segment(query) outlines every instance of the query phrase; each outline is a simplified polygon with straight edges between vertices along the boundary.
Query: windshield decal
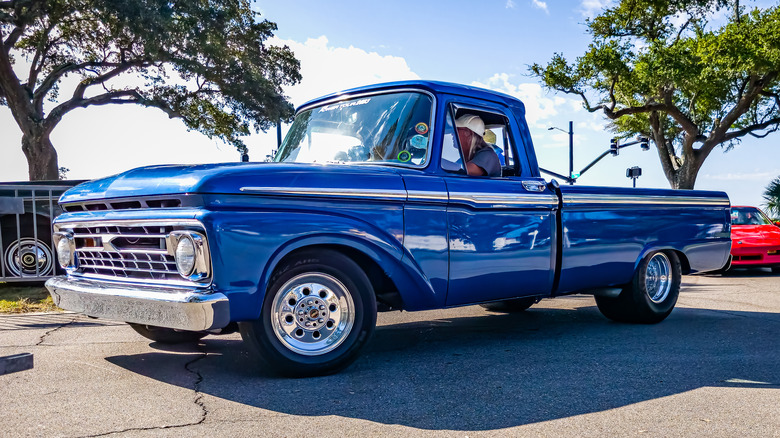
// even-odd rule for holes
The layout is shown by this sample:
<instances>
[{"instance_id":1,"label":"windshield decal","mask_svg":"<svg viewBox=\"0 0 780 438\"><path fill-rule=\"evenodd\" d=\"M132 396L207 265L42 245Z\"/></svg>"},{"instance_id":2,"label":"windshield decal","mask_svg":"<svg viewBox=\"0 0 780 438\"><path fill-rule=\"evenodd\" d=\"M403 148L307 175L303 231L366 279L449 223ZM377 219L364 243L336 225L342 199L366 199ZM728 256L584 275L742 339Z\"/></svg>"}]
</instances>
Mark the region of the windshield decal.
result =
<instances>
[{"instance_id":1,"label":"windshield decal","mask_svg":"<svg viewBox=\"0 0 780 438\"><path fill-rule=\"evenodd\" d=\"M410 145L415 148L422 149L426 148L428 141L427 137L426 137L422 135L414 135L410 140Z\"/></svg>"},{"instance_id":2,"label":"windshield decal","mask_svg":"<svg viewBox=\"0 0 780 438\"><path fill-rule=\"evenodd\" d=\"M367 98L349 102L336 103L329 105L320 108L319 112L325 112L332 111L338 109L342 109L355 106L367 104L372 99L368 98Z\"/></svg>"}]
</instances>

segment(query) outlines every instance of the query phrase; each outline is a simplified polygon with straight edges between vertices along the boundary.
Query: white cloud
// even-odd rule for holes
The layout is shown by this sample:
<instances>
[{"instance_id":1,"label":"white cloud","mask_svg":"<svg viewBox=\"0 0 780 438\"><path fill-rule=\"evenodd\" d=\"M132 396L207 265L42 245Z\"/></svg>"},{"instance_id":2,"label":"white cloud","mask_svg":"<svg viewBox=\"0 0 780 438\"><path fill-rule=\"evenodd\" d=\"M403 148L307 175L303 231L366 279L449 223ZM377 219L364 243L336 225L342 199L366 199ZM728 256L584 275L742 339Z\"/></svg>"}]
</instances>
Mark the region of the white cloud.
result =
<instances>
[{"instance_id":1,"label":"white cloud","mask_svg":"<svg viewBox=\"0 0 780 438\"><path fill-rule=\"evenodd\" d=\"M714 180L731 181L770 181L777 176L778 172L774 171L757 172L736 173L708 174L703 175L703 178Z\"/></svg>"},{"instance_id":2,"label":"white cloud","mask_svg":"<svg viewBox=\"0 0 780 438\"><path fill-rule=\"evenodd\" d=\"M614 4L614 0L583 0L581 4L580 11L584 17L588 18L592 18L602 12L606 8Z\"/></svg>"},{"instance_id":3,"label":"white cloud","mask_svg":"<svg viewBox=\"0 0 780 438\"><path fill-rule=\"evenodd\" d=\"M560 108L565 112L582 111L581 105L577 106L576 100L569 97L555 96L548 97L539 83L512 83L510 75L505 73L497 73L490 78L484 83L474 81L471 85L501 92L520 99L525 104L527 122L531 127L541 128L547 126L550 119L557 115Z\"/></svg>"},{"instance_id":4,"label":"white cloud","mask_svg":"<svg viewBox=\"0 0 780 438\"><path fill-rule=\"evenodd\" d=\"M159 111L133 106L109 105L76 110L68 114L52 133L52 141L57 149L60 165L72 169L68 176L73 179L93 179L121 172L139 166L170 163L200 163L238 161L239 155L232 146L208 138L196 132L189 132L180 120L170 119ZM272 44L287 44L301 63L302 83L284 90L296 107L319 96L349 88L375 83L418 78L402 57L386 56L354 47L333 47L324 36L302 42L274 39ZM0 108L0 149L3 158L0 162L0 180L27 180L27 164L20 146L21 135L7 108ZM276 144L276 132L272 129L269 133L249 136L246 140L252 161L261 161Z\"/></svg>"},{"instance_id":5,"label":"white cloud","mask_svg":"<svg viewBox=\"0 0 780 438\"><path fill-rule=\"evenodd\" d=\"M516 5L513 0L507 0L506 3L505 7L508 9L513 9L517 6Z\"/></svg>"},{"instance_id":6,"label":"white cloud","mask_svg":"<svg viewBox=\"0 0 780 438\"><path fill-rule=\"evenodd\" d=\"M404 58L370 52L351 46L347 48L330 46L327 37L321 36L302 43L291 40L271 39L270 44L289 46L301 63L301 73L303 78L300 84L285 90L293 104L297 106L322 95L364 85L400 80L419 79L418 75L411 71Z\"/></svg>"},{"instance_id":7,"label":"white cloud","mask_svg":"<svg viewBox=\"0 0 780 438\"><path fill-rule=\"evenodd\" d=\"M532 4L535 8L543 10L547 13L549 14L547 3L545 1L537 0L532 0Z\"/></svg>"}]
</instances>

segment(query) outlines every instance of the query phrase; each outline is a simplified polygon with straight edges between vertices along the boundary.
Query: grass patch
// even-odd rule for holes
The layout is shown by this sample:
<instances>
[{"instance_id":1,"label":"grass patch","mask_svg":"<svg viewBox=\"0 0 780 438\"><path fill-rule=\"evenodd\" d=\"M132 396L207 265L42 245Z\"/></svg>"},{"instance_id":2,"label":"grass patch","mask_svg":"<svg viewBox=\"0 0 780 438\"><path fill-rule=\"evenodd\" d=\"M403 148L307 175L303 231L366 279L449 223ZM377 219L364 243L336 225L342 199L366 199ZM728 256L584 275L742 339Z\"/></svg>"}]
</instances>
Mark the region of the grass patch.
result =
<instances>
[{"instance_id":1,"label":"grass patch","mask_svg":"<svg viewBox=\"0 0 780 438\"><path fill-rule=\"evenodd\" d=\"M51 297L45 287L41 286L14 286L7 284L0 284L0 314L11 314L35 312L41 312L62 311L54 305Z\"/></svg>"}]
</instances>

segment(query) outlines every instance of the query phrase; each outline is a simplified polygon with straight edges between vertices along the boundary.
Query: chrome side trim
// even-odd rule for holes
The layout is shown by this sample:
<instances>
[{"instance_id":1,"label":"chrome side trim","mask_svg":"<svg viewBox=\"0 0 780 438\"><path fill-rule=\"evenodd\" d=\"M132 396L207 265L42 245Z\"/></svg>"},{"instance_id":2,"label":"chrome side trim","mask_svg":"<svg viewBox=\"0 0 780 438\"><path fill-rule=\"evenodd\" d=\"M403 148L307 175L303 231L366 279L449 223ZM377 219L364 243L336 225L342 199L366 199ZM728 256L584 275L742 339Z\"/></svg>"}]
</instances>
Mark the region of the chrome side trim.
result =
<instances>
[{"instance_id":1,"label":"chrome side trim","mask_svg":"<svg viewBox=\"0 0 780 438\"><path fill-rule=\"evenodd\" d=\"M406 200L407 194L405 190L384 190L378 191L370 189L320 188L273 187L241 187L239 191L255 194L273 196L285 195L300 196L331 197L371 199L395 199Z\"/></svg>"},{"instance_id":2,"label":"chrome side trim","mask_svg":"<svg viewBox=\"0 0 780 438\"><path fill-rule=\"evenodd\" d=\"M58 276L48 280L46 285L56 305L64 309L81 313L94 317L182 330L201 331L225 327L230 321L230 311L227 297L220 293L210 293L209 289L135 286Z\"/></svg>"},{"instance_id":3,"label":"chrome side trim","mask_svg":"<svg viewBox=\"0 0 780 438\"><path fill-rule=\"evenodd\" d=\"M411 202L439 202L446 203L449 199L448 193L443 191L432 191L412 190L408 190L408 196L407 200Z\"/></svg>"},{"instance_id":4,"label":"chrome side trim","mask_svg":"<svg viewBox=\"0 0 780 438\"><path fill-rule=\"evenodd\" d=\"M702 206L719 206L730 207L730 202L728 198L710 198L683 196L661 196L647 195L637 196L615 195L567 194L563 193L563 203L579 205L588 204L631 204L654 205L679 205Z\"/></svg>"},{"instance_id":5,"label":"chrome side trim","mask_svg":"<svg viewBox=\"0 0 780 438\"><path fill-rule=\"evenodd\" d=\"M486 193L460 192L450 192L450 201L457 202L463 202L471 204L488 205L502 204L510 207L515 206L528 208L527 207L541 206L553 208L558 205L557 197L550 195L535 195Z\"/></svg>"}]
</instances>

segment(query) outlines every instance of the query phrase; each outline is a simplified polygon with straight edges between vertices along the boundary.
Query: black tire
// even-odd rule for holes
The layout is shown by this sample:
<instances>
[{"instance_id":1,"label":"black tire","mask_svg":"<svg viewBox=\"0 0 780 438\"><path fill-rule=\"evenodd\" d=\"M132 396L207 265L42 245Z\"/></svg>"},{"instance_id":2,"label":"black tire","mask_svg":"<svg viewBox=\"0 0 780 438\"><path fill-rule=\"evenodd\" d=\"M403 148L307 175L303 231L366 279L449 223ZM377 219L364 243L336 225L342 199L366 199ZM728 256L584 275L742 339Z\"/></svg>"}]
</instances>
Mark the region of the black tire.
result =
<instances>
[{"instance_id":1,"label":"black tire","mask_svg":"<svg viewBox=\"0 0 780 438\"><path fill-rule=\"evenodd\" d=\"M303 377L325 375L340 371L356 360L360 350L370 338L376 325L377 304L372 285L364 272L353 260L341 253L331 250L307 250L288 260L273 273L263 304L260 319L239 323L240 334L250 348L273 372L290 377Z\"/></svg>"},{"instance_id":2,"label":"black tire","mask_svg":"<svg viewBox=\"0 0 780 438\"><path fill-rule=\"evenodd\" d=\"M772 267L771 269L772 273L779 274L780 274L780 267Z\"/></svg>"},{"instance_id":3,"label":"black tire","mask_svg":"<svg viewBox=\"0 0 780 438\"><path fill-rule=\"evenodd\" d=\"M480 304L481 307L494 312L512 313L524 311L529 308L537 302L537 297L529 297L527 298L521 298L506 300L492 302Z\"/></svg>"},{"instance_id":4,"label":"black tire","mask_svg":"<svg viewBox=\"0 0 780 438\"><path fill-rule=\"evenodd\" d=\"M614 321L628 323L654 324L663 320L671 313L678 299L681 281L681 264L677 255L673 252L658 251L647 255L639 264L632 280L617 297L595 296L596 302L599 309L603 315ZM665 265L670 272L665 276L660 265ZM650 288L648 290L648 271L651 275ZM660 281L653 282L652 277ZM663 284L664 279L668 282ZM662 285L667 284L668 288Z\"/></svg>"},{"instance_id":5,"label":"black tire","mask_svg":"<svg viewBox=\"0 0 780 438\"><path fill-rule=\"evenodd\" d=\"M128 323L137 333L146 338L162 344L171 344L190 343L197 342L208 334L204 332L184 331L178 331L173 329L141 324Z\"/></svg>"}]
</instances>

